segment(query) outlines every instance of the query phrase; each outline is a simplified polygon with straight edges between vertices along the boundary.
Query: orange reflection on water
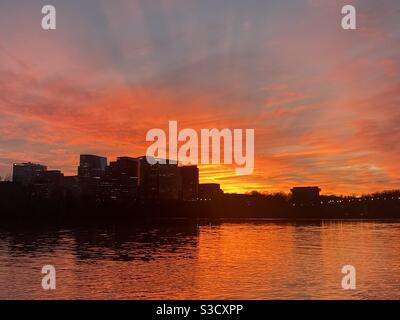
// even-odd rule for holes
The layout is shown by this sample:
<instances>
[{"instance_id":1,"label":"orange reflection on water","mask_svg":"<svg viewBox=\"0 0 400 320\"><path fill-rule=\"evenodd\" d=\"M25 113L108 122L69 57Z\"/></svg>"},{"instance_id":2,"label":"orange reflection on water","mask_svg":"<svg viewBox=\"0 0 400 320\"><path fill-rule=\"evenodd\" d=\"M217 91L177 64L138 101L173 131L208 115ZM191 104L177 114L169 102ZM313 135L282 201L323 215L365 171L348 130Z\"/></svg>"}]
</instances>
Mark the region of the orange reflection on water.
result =
<instances>
[{"instance_id":1,"label":"orange reflection on water","mask_svg":"<svg viewBox=\"0 0 400 320\"><path fill-rule=\"evenodd\" d=\"M130 225L81 229L24 231L0 230L0 299L28 298L39 299L216 299L367 299L400 298L400 243L398 239L400 224L388 222L318 222L286 223L262 220L199 226L182 222L176 222L142 226ZM46 292L41 289L41 266L52 263L57 269L57 290ZM355 265L357 272L357 291L344 291L341 286L342 277L341 268L347 264Z\"/></svg>"}]
</instances>

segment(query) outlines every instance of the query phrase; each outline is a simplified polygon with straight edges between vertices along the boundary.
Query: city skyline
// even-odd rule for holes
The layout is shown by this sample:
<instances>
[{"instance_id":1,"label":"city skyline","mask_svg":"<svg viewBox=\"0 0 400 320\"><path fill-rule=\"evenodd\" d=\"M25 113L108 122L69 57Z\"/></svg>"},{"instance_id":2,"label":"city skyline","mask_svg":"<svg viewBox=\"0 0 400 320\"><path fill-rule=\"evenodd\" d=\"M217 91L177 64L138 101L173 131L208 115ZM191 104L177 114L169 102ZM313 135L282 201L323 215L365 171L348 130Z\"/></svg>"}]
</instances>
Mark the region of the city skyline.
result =
<instances>
[{"instance_id":1,"label":"city skyline","mask_svg":"<svg viewBox=\"0 0 400 320\"><path fill-rule=\"evenodd\" d=\"M53 175L52 180L45 181L45 184L61 184L59 185L71 184L71 181L67 182L63 182L60 180L75 178L73 184L79 184L78 179L87 178L91 179L95 177L104 180L116 179L119 183L123 182L127 188L136 188L143 179L140 167L144 165L151 167L157 166L170 168L173 167L179 168L180 172L172 172L173 175L179 174L181 187L182 197L187 200L194 200L198 195L198 187L202 186L208 189L210 187L218 193L223 191L217 183L201 183L199 180L199 170L197 165L185 164L183 165L176 161L158 158L158 160L165 160L158 163L149 164L147 156L131 157L119 156L113 161L103 156L88 154L79 155L80 160L76 167L76 172L72 175L66 175L61 170L52 168L49 169L48 166L30 161L18 163L14 163L12 173L9 177L1 177L0 181L9 182L15 182L26 186L35 184L39 179L39 184L43 184L41 174L49 173ZM137 180L132 182L132 178ZM168 174L168 171L163 172Z\"/></svg>"},{"instance_id":2,"label":"city skyline","mask_svg":"<svg viewBox=\"0 0 400 320\"><path fill-rule=\"evenodd\" d=\"M319 185L325 193L346 194L360 194L400 188L400 131L399 127L400 53L398 18L400 3L394 0L374 1L352 1L358 10L356 31L343 31L340 25L342 1L323 2L311 0L289 1L232 1L222 4L211 1L163 1L157 4L146 1L119 1L112 4L108 1L51 1L58 11L57 30L45 32L40 27L42 1L19 2L3 0L0 16L0 112L0 176L10 175L12 163L28 161L47 164L50 169L59 169L69 175L75 173L76 155L82 153L105 154L110 158L125 155L144 154L148 144L145 140L146 132L153 128L165 129L168 120L177 120L183 128L255 128L255 169L252 175L240 177L235 175L235 166L200 166L200 181L219 183L226 192L287 192L295 185Z\"/></svg>"},{"instance_id":3,"label":"city skyline","mask_svg":"<svg viewBox=\"0 0 400 320\"><path fill-rule=\"evenodd\" d=\"M42 171L46 172L57 173L66 178L78 178L81 172L80 167L82 163L82 157L92 157L104 160L104 169L110 169L118 162L125 159L137 161L145 161L147 164L146 156L117 156L114 160L110 160L107 156L101 155L97 155L85 153L79 155L81 161L77 163L75 172L71 174L66 174L59 168L51 168L46 164L27 161L12 164L13 169L9 176L1 177L0 181L13 181L15 176L15 167L20 167L31 166L38 167ZM160 160L166 160L160 162L161 166L169 166L171 164L180 168L190 168L195 167L198 171L198 185L217 185L220 190L228 194L219 183L206 181L206 182L200 180L201 172L199 165L185 164L182 165L179 161L172 161L168 159L157 158ZM343 194L321 193L325 195L346 196L368 196L376 193L395 192L400 190L399 188L393 189L386 188L378 191L371 192L367 192L363 194ZM286 194L293 193L294 190L299 189L305 190L310 189L318 190L319 194L322 190L319 186L303 185L293 185L289 190L281 191L276 193ZM274 194L272 193L267 193L254 189L246 193L256 192L262 194Z\"/></svg>"}]
</instances>

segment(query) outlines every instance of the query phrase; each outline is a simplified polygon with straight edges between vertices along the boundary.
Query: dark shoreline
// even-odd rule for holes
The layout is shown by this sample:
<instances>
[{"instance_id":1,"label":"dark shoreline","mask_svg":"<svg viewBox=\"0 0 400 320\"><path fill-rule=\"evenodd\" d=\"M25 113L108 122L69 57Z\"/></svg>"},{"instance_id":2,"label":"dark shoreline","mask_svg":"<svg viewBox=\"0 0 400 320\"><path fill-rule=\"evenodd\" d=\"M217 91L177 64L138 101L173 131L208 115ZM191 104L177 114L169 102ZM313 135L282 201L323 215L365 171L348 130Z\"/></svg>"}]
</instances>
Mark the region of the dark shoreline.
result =
<instances>
[{"instance_id":1,"label":"dark shoreline","mask_svg":"<svg viewBox=\"0 0 400 320\"><path fill-rule=\"evenodd\" d=\"M400 219L400 190L394 190L357 197L349 197L330 195L319 195L319 189L314 188L305 188L298 196L293 190L292 195L281 194L262 194L255 192L248 194L227 194L219 193L205 198L197 197L193 200L184 200L178 197L174 200L168 197L155 196L151 193L139 193L134 196L128 193L123 197L111 198L109 193L90 193L74 192L64 187L57 188L48 193L31 185L26 186L11 182L2 182L0 186L0 223L25 222L33 224L93 224L97 222L112 223L116 222L121 223L132 221L136 223L150 219L183 219L187 221L221 221L221 219L275 219L288 221L321 220L367 220Z\"/></svg>"},{"instance_id":2,"label":"dark shoreline","mask_svg":"<svg viewBox=\"0 0 400 320\"><path fill-rule=\"evenodd\" d=\"M263 201L233 201L225 200L185 202L181 201L163 201L142 203L136 202L127 204L84 202L77 201L65 203L61 202L47 201L20 203L15 206L10 206L0 211L0 223L5 224L25 223L34 224L65 225L87 225L99 223L113 223L159 221L183 221L187 223L206 222L217 223L229 221L233 222L242 220L296 222L333 220L342 221L387 221L400 219L400 201L368 204L357 204L312 205L297 207L285 202L276 204Z\"/></svg>"}]
</instances>

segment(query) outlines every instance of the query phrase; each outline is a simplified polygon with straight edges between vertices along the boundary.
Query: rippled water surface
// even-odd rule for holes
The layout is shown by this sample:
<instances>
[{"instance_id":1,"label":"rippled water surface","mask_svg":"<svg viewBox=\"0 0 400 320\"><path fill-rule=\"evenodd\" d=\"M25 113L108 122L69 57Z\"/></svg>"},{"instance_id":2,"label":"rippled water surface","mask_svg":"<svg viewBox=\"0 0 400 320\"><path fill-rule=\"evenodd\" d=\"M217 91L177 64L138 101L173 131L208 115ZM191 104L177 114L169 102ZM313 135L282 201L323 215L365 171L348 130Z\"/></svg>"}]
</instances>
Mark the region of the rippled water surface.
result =
<instances>
[{"instance_id":1,"label":"rippled water surface","mask_svg":"<svg viewBox=\"0 0 400 320\"><path fill-rule=\"evenodd\" d=\"M329 222L287 223L268 221L246 221L242 222L228 222L215 225L199 225L175 222L137 226L134 222L126 225L91 228L61 229L16 227L0 229L0 298L5 299L68 299L72 298L87 299L301 299L386 299L400 299L400 222ZM41 267L48 264L55 265L57 272L57 290L49 292L41 288ZM349 264L355 266L357 273L357 290L347 292L341 288L342 266Z\"/></svg>"}]
</instances>

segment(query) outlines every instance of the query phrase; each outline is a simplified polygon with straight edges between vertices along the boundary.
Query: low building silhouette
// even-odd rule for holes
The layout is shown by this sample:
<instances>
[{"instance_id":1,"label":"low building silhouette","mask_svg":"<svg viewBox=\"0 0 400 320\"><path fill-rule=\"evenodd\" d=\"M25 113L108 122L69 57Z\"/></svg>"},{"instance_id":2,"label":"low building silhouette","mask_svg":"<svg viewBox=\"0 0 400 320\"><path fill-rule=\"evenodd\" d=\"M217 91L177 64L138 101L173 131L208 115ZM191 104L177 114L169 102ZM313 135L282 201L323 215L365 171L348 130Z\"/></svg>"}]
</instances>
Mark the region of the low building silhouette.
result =
<instances>
[{"instance_id":1,"label":"low building silhouette","mask_svg":"<svg viewBox=\"0 0 400 320\"><path fill-rule=\"evenodd\" d=\"M29 162L25 163L17 163L13 164L13 182L22 184L23 185L28 185L32 184L34 180L38 177L38 175L46 171L47 167L43 165Z\"/></svg>"},{"instance_id":2,"label":"low building silhouette","mask_svg":"<svg viewBox=\"0 0 400 320\"><path fill-rule=\"evenodd\" d=\"M320 199L320 193L321 189L318 187L315 186L311 187L295 187L291 189L292 197L292 202L296 205L311 205L319 203Z\"/></svg>"},{"instance_id":3,"label":"low building silhouette","mask_svg":"<svg viewBox=\"0 0 400 320\"><path fill-rule=\"evenodd\" d=\"M199 200L214 200L220 198L224 193L220 186L220 184L212 183L208 183L206 184L199 184L198 191L198 196Z\"/></svg>"},{"instance_id":4,"label":"low building silhouette","mask_svg":"<svg viewBox=\"0 0 400 320\"><path fill-rule=\"evenodd\" d=\"M39 197L48 199L61 197L63 194L63 180L64 176L62 172L58 170L49 170L45 171L38 173L38 174L33 181L32 184L35 195L39 196Z\"/></svg>"}]
</instances>

